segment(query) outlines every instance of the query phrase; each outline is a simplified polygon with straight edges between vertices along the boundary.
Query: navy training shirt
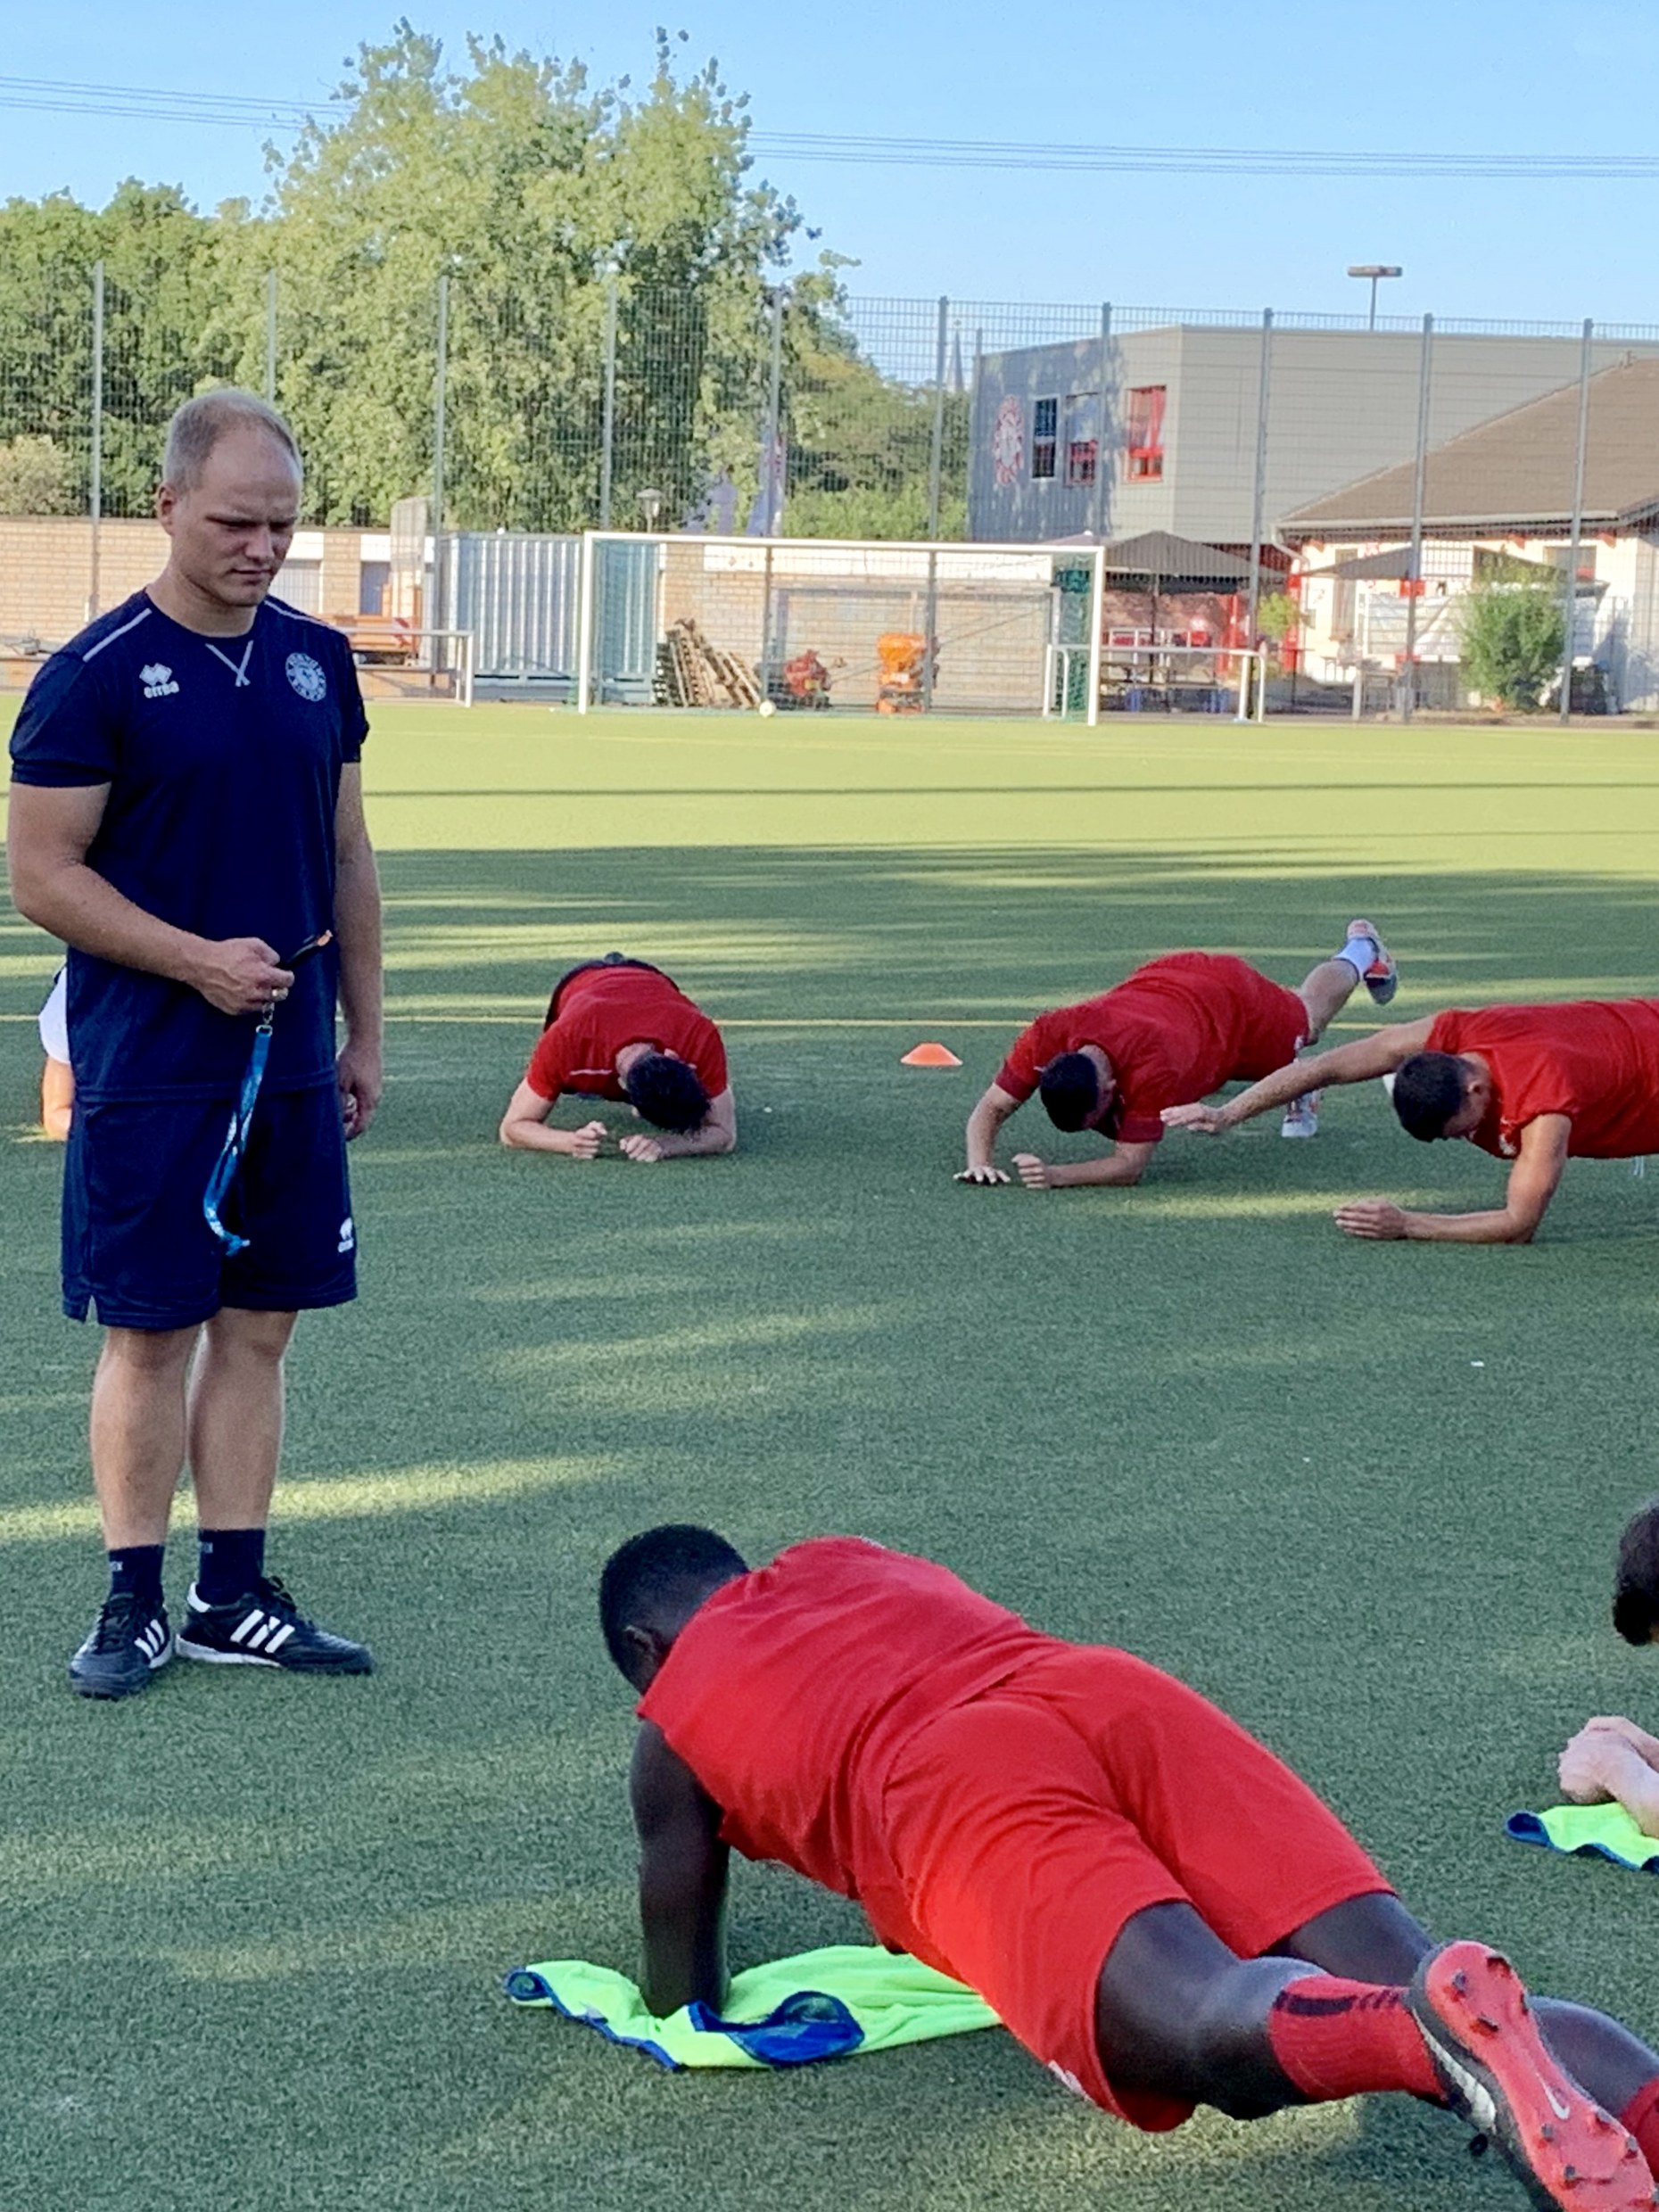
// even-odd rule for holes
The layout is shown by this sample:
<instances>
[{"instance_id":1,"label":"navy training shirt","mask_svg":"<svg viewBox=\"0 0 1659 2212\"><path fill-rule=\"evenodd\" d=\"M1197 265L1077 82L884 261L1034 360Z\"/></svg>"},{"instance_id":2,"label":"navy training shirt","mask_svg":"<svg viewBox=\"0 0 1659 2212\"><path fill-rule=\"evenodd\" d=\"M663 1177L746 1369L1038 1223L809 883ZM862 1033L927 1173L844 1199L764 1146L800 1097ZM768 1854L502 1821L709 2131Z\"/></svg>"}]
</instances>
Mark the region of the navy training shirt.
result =
<instances>
[{"instance_id":1,"label":"navy training shirt","mask_svg":"<svg viewBox=\"0 0 1659 2212\"><path fill-rule=\"evenodd\" d=\"M333 923L335 881L335 811L343 764L358 760L367 726L349 644L342 632L268 598L244 635L210 638L177 624L142 591L88 626L45 663L30 686L10 742L14 782L53 788L110 786L105 813L86 863L146 912L207 939L260 937L284 958ZM68 961L69 1028L78 1095L87 1102L235 1095L251 1046L255 1018L224 1016L188 986L70 949ZM266 1084L290 1091L334 1080L336 962L333 946L299 969L292 995L276 1011Z\"/></svg>"}]
</instances>

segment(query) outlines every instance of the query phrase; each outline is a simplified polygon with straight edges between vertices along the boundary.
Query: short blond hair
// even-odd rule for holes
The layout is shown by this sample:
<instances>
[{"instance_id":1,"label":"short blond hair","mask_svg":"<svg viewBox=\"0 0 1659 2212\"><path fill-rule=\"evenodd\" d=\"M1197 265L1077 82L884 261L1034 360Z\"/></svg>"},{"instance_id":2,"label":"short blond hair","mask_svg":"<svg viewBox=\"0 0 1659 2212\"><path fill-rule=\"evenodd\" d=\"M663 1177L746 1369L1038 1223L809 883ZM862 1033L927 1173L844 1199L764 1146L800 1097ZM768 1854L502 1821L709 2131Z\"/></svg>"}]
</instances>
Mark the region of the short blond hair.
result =
<instances>
[{"instance_id":1,"label":"short blond hair","mask_svg":"<svg viewBox=\"0 0 1659 2212\"><path fill-rule=\"evenodd\" d=\"M186 492L199 484L210 452L226 433L245 424L263 430L286 451L302 475L303 466L293 433L281 413L257 395L242 388L225 386L196 395L178 407L169 423L163 454L162 481L176 492Z\"/></svg>"}]
</instances>

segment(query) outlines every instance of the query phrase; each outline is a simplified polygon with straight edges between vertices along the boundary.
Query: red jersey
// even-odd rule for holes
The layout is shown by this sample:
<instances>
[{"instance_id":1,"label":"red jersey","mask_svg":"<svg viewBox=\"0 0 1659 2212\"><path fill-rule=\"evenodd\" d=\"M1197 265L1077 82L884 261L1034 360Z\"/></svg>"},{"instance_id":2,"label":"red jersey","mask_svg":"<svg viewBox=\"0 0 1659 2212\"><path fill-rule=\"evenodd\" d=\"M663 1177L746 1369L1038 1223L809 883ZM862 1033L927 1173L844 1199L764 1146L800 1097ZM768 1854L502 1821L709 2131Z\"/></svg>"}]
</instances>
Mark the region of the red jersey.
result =
<instances>
[{"instance_id":1,"label":"red jersey","mask_svg":"<svg viewBox=\"0 0 1659 2212\"><path fill-rule=\"evenodd\" d=\"M1637 999L1445 1011L1433 1020L1425 1050L1455 1054L1477 1053L1489 1066L1497 1099L1483 1125L1468 1140L1498 1158L1514 1158L1523 1127L1543 1115L1559 1114L1570 1117L1569 1155L1622 1159L1659 1152L1659 999Z\"/></svg>"},{"instance_id":2,"label":"red jersey","mask_svg":"<svg viewBox=\"0 0 1659 2212\"><path fill-rule=\"evenodd\" d=\"M1201 1099L1233 1079L1254 1080L1288 1064L1305 1038L1308 1019L1301 999L1234 956L1184 952L1156 959L1099 997L1041 1015L1017 1040L996 1079L997 1086L1021 1103L1037 1090L1041 1069L1053 1059L1093 1044L1110 1061L1118 1092L1118 1117L1110 1135L1127 1143L1159 1143L1164 1135L1161 1109Z\"/></svg>"},{"instance_id":3,"label":"red jersey","mask_svg":"<svg viewBox=\"0 0 1659 2212\"><path fill-rule=\"evenodd\" d=\"M1058 1647L1013 1614L969 1588L945 1567L852 1537L804 1541L714 1593L690 1618L636 1710L656 1726L723 1815L722 1836L747 1858L778 1861L835 1892L861 1901L874 1927L909 1930L879 1830L881 1785L890 1759L922 1723L1007 1679L1031 1657Z\"/></svg>"},{"instance_id":4,"label":"red jersey","mask_svg":"<svg viewBox=\"0 0 1659 2212\"><path fill-rule=\"evenodd\" d=\"M647 1041L688 1062L711 1101L728 1088L729 1077L723 1044L714 1025L664 974L639 965L598 965L574 973L561 990L557 1017L543 1033L532 1057L525 1079L540 1098L551 1102L568 1090L622 1101L626 1095L614 1071L616 1053L630 1043Z\"/></svg>"}]
</instances>

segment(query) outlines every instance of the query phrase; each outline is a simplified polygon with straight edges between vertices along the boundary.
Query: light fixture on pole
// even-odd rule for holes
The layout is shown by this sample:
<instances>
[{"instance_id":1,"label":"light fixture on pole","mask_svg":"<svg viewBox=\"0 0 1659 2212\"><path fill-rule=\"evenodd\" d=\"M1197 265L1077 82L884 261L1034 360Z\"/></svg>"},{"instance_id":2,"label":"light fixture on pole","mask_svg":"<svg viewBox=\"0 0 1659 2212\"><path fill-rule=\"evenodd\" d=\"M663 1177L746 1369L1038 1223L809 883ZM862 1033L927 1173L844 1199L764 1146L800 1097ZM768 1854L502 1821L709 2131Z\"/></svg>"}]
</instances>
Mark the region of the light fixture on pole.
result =
<instances>
[{"instance_id":1,"label":"light fixture on pole","mask_svg":"<svg viewBox=\"0 0 1659 2212\"><path fill-rule=\"evenodd\" d=\"M1370 292L1368 329L1374 330L1376 323L1377 286L1380 280L1398 278L1403 276L1403 267L1396 265L1349 265L1346 272L1350 278L1369 279Z\"/></svg>"},{"instance_id":2,"label":"light fixture on pole","mask_svg":"<svg viewBox=\"0 0 1659 2212\"><path fill-rule=\"evenodd\" d=\"M653 488L640 490L637 499L644 518L645 527L648 532L655 531L664 502L663 491Z\"/></svg>"}]
</instances>

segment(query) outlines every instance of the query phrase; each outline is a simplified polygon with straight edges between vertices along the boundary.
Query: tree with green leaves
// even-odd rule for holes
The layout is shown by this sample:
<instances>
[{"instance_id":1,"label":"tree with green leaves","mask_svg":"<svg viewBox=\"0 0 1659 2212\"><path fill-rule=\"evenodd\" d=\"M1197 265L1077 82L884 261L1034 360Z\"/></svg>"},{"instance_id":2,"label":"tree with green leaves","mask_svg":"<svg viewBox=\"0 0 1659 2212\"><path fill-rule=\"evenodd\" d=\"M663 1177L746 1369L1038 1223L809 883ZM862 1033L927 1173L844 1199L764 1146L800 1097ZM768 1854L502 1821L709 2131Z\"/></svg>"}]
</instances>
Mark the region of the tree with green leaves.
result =
<instances>
[{"instance_id":1,"label":"tree with green leaves","mask_svg":"<svg viewBox=\"0 0 1659 2212\"><path fill-rule=\"evenodd\" d=\"M179 189L126 181L103 211L94 212L61 193L35 202L13 199L0 209L0 445L28 438L48 440L74 475L74 508L86 503L91 445L94 269L101 260L104 271L103 481L104 511L116 515L148 513L156 481L162 430L175 406L203 384L223 378L229 362L212 337L217 296L215 225L191 210Z\"/></svg>"},{"instance_id":2,"label":"tree with green leaves","mask_svg":"<svg viewBox=\"0 0 1659 2212\"><path fill-rule=\"evenodd\" d=\"M23 434L0 446L0 516L63 516L83 511L78 483L79 472L76 460L50 437Z\"/></svg>"},{"instance_id":3,"label":"tree with green leaves","mask_svg":"<svg viewBox=\"0 0 1659 2212\"><path fill-rule=\"evenodd\" d=\"M197 214L177 187L127 184L96 213L62 195L0 208L0 445L45 438L63 459L49 496L86 502L92 409L92 268L104 263L103 490L106 512L148 512L167 416L190 392L224 380L264 388L269 282L276 284L276 396L297 430L308 464L307 520L384 525L394 499L433 486L440 280L446 280L444 527L576 530L599 519L608 334L614 327L610 479L614 523L639 524L638 493L652 488L671 528L696 511L719 480L736 487L740 518L758 491L770 395L773 300L799 219L793 204L752 176L746 100L730 92L714 63L687 71L668 34L659 31L648 84L593 87L582 67L475 39L456 69L438 42L400 21L385 43L364 45L332 104L271 165L270 199ZM861 351L848 326L833 256L788 285L781 368L789 487L785 525L796 532L915 537L926 534L935 392L890 376ZM943 534L962 530L968 400L953 392L945 401Z\"/></svg>"},{"instance_id":4,"label":"tree with green leaves","mask_svg":"<svg viewBox=\"0 0 1659 2212\"><path fill-rule=\"evenodd\" d=\"M1535 712L1561 666L1566 635L1562 589L1546 581L1510 582L1497 578L1476 583L1465 598L1459 616L1465 685L1496 706L1521 712Z\"/></svg>"},{"instance_id":5,"label":"tree with green leaves","mask_svg":"<svg viewBox=\"0 0 1659 2212\"><path fill-rule=\"evenodd\" d=\"M447 70L439 43L400 23L388 45L361 48L339 119L321 118L276 167L272 217L241 243L263 247L279 271L284 334L277 395L296 424L313 471L312 508L326 521L384 518L392 499L430 483L438 279L448 276L446 524L566 529L592 521L597 502L607 296L615 295L617 336L614 476L619 506L646 483L664 491L671 515L692 502L722 417L742 416L734 458L756 477L755 401L763 376L766 271L780 261L797 219L788 202L747 178L747 116L713 64L681 78L668 36L658 33L655 71L644 93L590 87L583 68L473 40L464 71ZM244 364L259 338L245 332Z\"/></svg>"},{"instance_id":6,"label":"tree with green leaves","mask_svg":"<svg viewBox=\"0 0 1659 2212\"><path fill-rule=\"evenodd\" d=\"M820 305L809 295L794 302L788 381L788 483L786 525L792 535L920 540L929 533L929 493L937 391L930 385L912 386L884 376L861 352L831 301ZM966 393L946 392L944 400L940 532L946 538L962 536L966 518L965 479L970 402Z\"/></svg>"}]
</instances>

